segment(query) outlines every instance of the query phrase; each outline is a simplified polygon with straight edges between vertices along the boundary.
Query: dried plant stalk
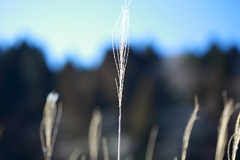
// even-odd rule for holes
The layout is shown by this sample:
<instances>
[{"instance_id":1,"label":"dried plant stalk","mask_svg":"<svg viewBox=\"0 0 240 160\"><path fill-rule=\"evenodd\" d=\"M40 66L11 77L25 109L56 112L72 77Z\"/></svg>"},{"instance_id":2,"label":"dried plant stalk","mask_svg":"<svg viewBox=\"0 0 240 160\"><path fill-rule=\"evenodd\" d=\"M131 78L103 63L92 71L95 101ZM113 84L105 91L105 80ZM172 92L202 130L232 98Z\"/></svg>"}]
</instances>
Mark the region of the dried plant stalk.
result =
<instances>
[{"instance_id":1,"label":"dried plant stalk","mask_svg":"<svg viewBox=\"0 0 240 160\"><path fill-rule=\"evenodd\" d=\"M199 105L197 96L195 96L195 107L189 119L186 127L184 133L183 138L182 151L182 155L181 160L185 160L186 158L187 150L188 146L191 133L192 129L193 126L195 121L197 118L197 114L199 109Z\"/></svg>"},{"instance_id":2,"label":"dried plant stalk","mask_svg":"<svg viewBox=\"0 0 240 160\"><path fill-rule=\"evenodd\" d=\"M80 148L78 147L74 149L70 156L68 160L77 160L81 153L82 152Z\"/></svg>"},{"instance_id":3,"label":"dried plant stalk","mask_svg":"<svg viewBox=\"0 0 240 160\"><path fill-rule=\"evenodd\" d=\"M127 4L125 0L125 4L122 7L122 12L113 29L112 40L112 46L114 58L118 76L119 77L115 79L117 88L119 107L119 117L118 136L118 154L117 159L120 160L120 156L121 136L121 114L122 98L124 79L128 56L130 43L129 32L129 11L128 7L131 1L132 0L130 0Z\"/></svg>"},{"instance_id":4,"label":"dried plant stalk","mask_svg":"<svg viewBox=\"0 0 240 160\"><path fill-rule=\"evenodd\" d=\"M228 134L227 136L228 124L229 120L232 114L236 109L234 108L233 101L232 99L228 99L227 96L226 92L224 90L223 94L224 104L224 109L222 113L219 121L218 132L217 146L216 147L215 160L222 160L224 156L226 146L227 142Z\"/></svg>"},{"instance_id":5,"label":"dried plant stalk","mask_svg":"<svg viewBox=\"0 0 240 160\"><path fill-rule=\"evenodd\" d=\"M235 126L235 130L233 135L234 135L233 143L232 154L232 160L235 160L237 151L238 150L238 146L240 139L240 127L239 129L240 125L240 114L238 114L237 120Z\"/></svg>"},{"instance_id":6,"label":"dried plant stalk","mask_svg":"<svg viewBox=\"0 0 240 160\"><path fill-rule=\"evenodd\" d=\"M57 107L56 102L58 98L58 93L51 92L48 96L44 107L43 118L41 122L40 129L40 138L42 146L43 153L45 158L45 160L51 160L51 158L57 134L61 116L62 110L62 105L59 105L58 110Z\"/></svg>"},{"instance_id":7,"label":"dried plant stalk","mask_svg":"<svg viewBox=\"0 0 240 160\"><path fill-rule=\"evenodd\" d=\"M228 142L228 146L227 151L228 160L231 160L230 155L230 146L233 139L235 135L234 133L230 138Z\"/></svg>"},{"instance_id":8,"label":"dried plant stalk","mask_svg":"<svg viewBox=\"0 0 240 160\"><path fill-rule=\"evenodd\" d=\"M228 144L227 154L228 156L228 160L235 160L236 158L236 156L237 152L240 139L240 113L239 113L236 121L234 133L233 134L230 138ZM232 140L233 140L232 153L232 158L230 158L230 145Z\"/></svg>"},{"instance_id":9,"label":"dried plant stalk","mask_svg":"<svg viewBox=\"0 0 240 160\"><path fill-rule=\"evenodd\" d=\"M101 112L97 109L96 108L93 112L92 118L89 129L89 145L90 159L93 160L97 160L98 156L99 140L100 142L101 132L101 123L102 119Z\"/></svg>"},{"instance_id":10,"label":"dried plant stalk","mask_svg":"<svg viewBox=\"0 0 240 160\"><path fill-rule=\"evenodd\" d=\"M81 160L86 160L86 155L84 153L81 157Z\"/></svg>"},{"instance_id":11,"label":"dried plant stalk","mask_svg":"<svg viewBox=\"0 0 240 160\"><path fill-rule=\"evenodd\" d=\"M156 140L158 133L159 127L157 126L153 126L151 131L148 143L146 155L145 160L152 160L154 151L154 147L155 147Z\"/></svg>"},{"instance_id":12,"label":"dried plant stalk","mask_svg":"<svg viewBox=\"0 0 240 160\"><path fill-rule=\"evenodd\" d=\"M109 160L109 156L108 149L107 141L106 137L102 137L102 141L103 151L104 160Z\"/></svg>"}]
</instances>

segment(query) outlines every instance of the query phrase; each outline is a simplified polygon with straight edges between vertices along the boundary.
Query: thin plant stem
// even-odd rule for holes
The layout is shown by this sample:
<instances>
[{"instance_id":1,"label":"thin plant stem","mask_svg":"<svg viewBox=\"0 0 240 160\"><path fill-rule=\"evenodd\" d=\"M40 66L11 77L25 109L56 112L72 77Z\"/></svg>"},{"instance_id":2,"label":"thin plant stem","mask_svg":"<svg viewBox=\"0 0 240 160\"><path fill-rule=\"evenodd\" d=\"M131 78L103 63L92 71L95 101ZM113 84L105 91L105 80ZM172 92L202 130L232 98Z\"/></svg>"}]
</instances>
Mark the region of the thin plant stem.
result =
<instances>
[{"instance_id":1,"label":"thin plant stem","mask_svg":"<svg viewBox=\"0 0 240 160\"><path fill-rule=\"evenodd\" d=\"M128 7L130 4L131 0L127 3L125 0L125 4L122 7L122 12L119 17L113 29L112 40L112 46L115 63L117 71L118 78L115 79L116 83L117 92L118 96L119 108L118 129L118 144L117 149L118 147L118 152L117 159L120 160L121 140L121 114L122 100L123 88L125 72L128 56L130 43L129 32L129 11Z\"/></svg>"},{"instance_id":2,"label":"thin plant stem","mask_svg":"<svg viewBox=\"0 0 240 160\"><path fill-rule=\"evenodd\" d=\"M236 155L237 153L238 147L240 140L240 114L239 112L235 125L235 129L233 134L230 138L228 144L227 152L228 160L234 160L236 159ZM230 156L230 145L232 141L233 139L232 154L231 159ZM236 107L237 109L237 104Z\"/></svg>"},{"instance_id":3,"label":"thin plant stem","mask_svg":"<svg viewBox=\"0 0 240 160\"><path fill-rule=\"evenodd\" d=\"M227 143L228 134L227 133L228 127L228 123L231 116L236 109L233 104L233 99L228 99L226 91L223 91L222 95L223 95L224 104L224 108L219 121L218 132L218 138L217 143L215 156L215 160L222 160L224 156L225 150Z\"/></svg>"},{"instance_id":4,"label":"thin plant stem","mask_svg":"<svg viewBox=\"0 0 240 160\"><path fill-rule=\"evenodd\" d=\"M159 128L156 124L156 126L153 126L150 134L148 143L146 155L145 160L152 160L155 146L156 140L158 133Z\"/></svg>"},{"instance_id":5,"label":"thin plant stem","mask_svg":"<svg viewBox=\"0 0 240 160\"><path fill-rule=\"evenodd\" d=\"M239 129L240 121L240 114L238 114L237 120L235 125L234 138L233 142L232 155L232 160L235 160L237 152L240 139L240 129L239 131L240 127Z\"/></svg>"},{"instance_id":6,"label":"thin plant stem","mask_svg":"<svg viewBox=\"0 0 240 160\"><path fill-rule=\"evenodd\" d=\"M119 108L119 120L118 124L119 122L118 129L118 158L116 159L120 160L120 156L121 144L121 105Z\"/></svg>"},{"instance_id":7,"label":"thin plant stem","mask_svg":"<svg viewBox=\"0 0 240 160\"><path fill-rule=\"evenodd\" d=\"M92 118L89 129L89 145L90 159L93 160L97 160L98 156L99 140L100 142L101 132L102 128L101 127L102 116L100 110L96 109L94 109L92 116Z\"/></svg>"},{"instance_id":8,"label":"thin plant stem","mask_svg":"<svg viewBox=\"0 0 240 160\"><path fill-rule=\"evenodd\" d=\"M182 155L181 160L185 160L186 158L187 150L188 146L191 133L194 123L197 118L197 114L199 109L199 105L197 96L195 96L195 107L189 119L186 127L184 133L183 138L182 151Z\"/></svg>"},{"instance_id":9,"label":"thin plant stem","mask_svg":"<svg viewBox=\"0 0 240 160\"><path fill-rule=\"evenodd\" d=\"M109 160L109 156L108 149L107 141L106 137L102 137L102 141L103 151L104 160Z\"/></svg>"},{"instance_id":10,"label":"thin plant stem","mask_svg":"<svg viewBox=\"0 0 240 160\"><path fill-rule=\"evenodd\" d=\"M74 149L70 156L68 160L77 160L78 158L82 152L80 148L78 147Z\"/></svg>"}]
</instances>

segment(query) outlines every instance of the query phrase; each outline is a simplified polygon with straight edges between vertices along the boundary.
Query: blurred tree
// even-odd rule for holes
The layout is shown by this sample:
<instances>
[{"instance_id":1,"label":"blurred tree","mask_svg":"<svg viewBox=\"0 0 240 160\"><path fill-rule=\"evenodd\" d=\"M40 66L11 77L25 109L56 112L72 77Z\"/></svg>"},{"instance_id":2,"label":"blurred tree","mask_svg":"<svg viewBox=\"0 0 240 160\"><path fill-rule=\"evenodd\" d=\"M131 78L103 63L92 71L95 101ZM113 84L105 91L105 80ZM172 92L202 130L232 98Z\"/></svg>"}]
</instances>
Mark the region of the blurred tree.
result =
<instances>
[{"instance_id":1,"label":"blurred tree","mask_svg":"<svg viewBox=\"0 0 240 160\"><path fill-rule=\"evenodd\" d=\"M26 43L22 43L19 47L10 48L2 57L0 65L0 121L5 127L4 137L0 145L0 159L12 160L13 159L41 159L38 154L41 154L39 139L36 135L38 134L40 121L42 114L42 109L44 105L46 96L52 90L52 75L46 66L42 53L39 49L30 47Z\"/></svg>"}]
</instances>

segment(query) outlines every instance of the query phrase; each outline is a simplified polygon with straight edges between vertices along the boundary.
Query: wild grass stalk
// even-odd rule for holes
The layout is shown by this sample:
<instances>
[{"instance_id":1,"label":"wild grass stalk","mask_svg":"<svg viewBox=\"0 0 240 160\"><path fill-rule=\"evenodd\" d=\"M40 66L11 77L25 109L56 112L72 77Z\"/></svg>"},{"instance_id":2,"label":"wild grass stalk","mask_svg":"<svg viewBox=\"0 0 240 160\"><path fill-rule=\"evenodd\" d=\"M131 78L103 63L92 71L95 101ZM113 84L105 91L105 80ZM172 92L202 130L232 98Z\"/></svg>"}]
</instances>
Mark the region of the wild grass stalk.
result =
<instances>
[{"instance_id":1,"label":"wild grass stalk","mask_svg":"<svg viewBox=\"0 0 240 160\"><path fill-rule=\"evenodd\" d=\"M236 109L233 104L233 99L228 99L227 94L224 90L222 94L223 95L224 105L224 109L220 117L218 129L218 136L216 150L215 156L215 160L222 160L224 156L226 146L228 137L227 130L228 132L228 123L230 118L232 114Z\"/></svg>"},{"instance_id":2,"label":"wild grass stalk","mask_svg":"<svg viewBox=\"0 0 240 160\"><path fill-rule=\"evenodd\" d=\"M96 109L94 109L92 116L92 118L89 129L89 145L90 159L93 160L97 160L98 158L98 152L99 144L101 136L101 131L102 129L101 124L102 118L100 110Z\"/></svg>"},{"instance_id":3,"label":"wild grass stalk","mask_svg":"<svg viewBox=\"0 0 240 160\"><path fill-rule=\"evenodd\" d=\"M227 152L228 150L227 156L228 154L228 160L235 160L237 152L240 139L240 113L239 113L236 121L235 128L233 135L231 136L229 141L228 143L228 147ZM230 145L232 140L233 140L232 153L231 159L230 156Z\"/></svg>"},{"instance_id":4,"label":"wild grass stalk","mask_svg":"<svg viewBox=\"0 0 240 160\"><path fill-rule=\"evenodd\" d=\"M113 28L112 41L112 46L113 54L117 72L117 78L115 79L117 91L119 112L118 123L118 131L117 154L117 160L120 160L121 146L121 117L122 101L124 85L124 80L128 57L130 44L129 29L129 10L128 8L131 2L131 0L127 4L126 0L122 8L122 12L119 17ZM57 108L56 102L58 99L58 93L51 92L48 96L44 107L43 118L41 122L40 129L40 138L42 146L43 153L46 160L51 160L53 149L58 131L62 110L62 106L60 104ZM233 104L233 100L227 98L226 92L223 92L224 105L224 109L222 113L219 121L218 132L218 137L215 156L215 160L222 160L224 155L227 142L227 128L229 120L232 114L236 109ZM102 118L100 110L95 109L93 112L92 119L89 128L89 152L91 160L98 160L98 155L99 147L101 136L101 124ZM182 151L181 160L185 160L186 158L189 141L194 123L197 118L197 114L199 110L199 105L197 96L195 96L195 106L186 126L183 136L182 145ZM235 125L235 130L229 141L228 146L228 160L235 160L240 140L240 112ZM154 149L159 128L154 125L151 131L147 148L145 160L152 160L153 158ZM107 143L107 139L103 136L102 143L104 160L109 160L109 156ZM77 160L81 153L80 148L76 148L72 153L69 158L69 160ZM123 160L133 160L135 156L129 155ZM230 159L230 145L232 140L233 142L232 152L232 156ZM86 160L86 154L81 154L81 160ZM2 132L0 126L0 137ZM175 157L172 159L176 160L179 158Z\"/></svg>"},{"instance_id":5,"label":"wild grass stalk","mask_svg":"<svg viewBox=\"0 0 240 160\"><path fill-rule=\"evenodd\" d=\"M81 160L86 160L86 155L84 153L81 157Z\"/></svg>"},{"instance_id":6,"label":"wild grass stalk","mask_svg":"<svg viewBox=\"0 0 240 160\"><path fill-rule=\"evenodd\" d=\"M109 156L108 149L107 141L106 137L102 137L102 141L103 151L104 160L109 160Z\"/></svg>"},{"instance_id":7,"label":"wild grass stalk","mask_svg":"<svg viewBox=\"0 0 240 160\"><path fill-rule=\"evenodd\" d=\"M118 154L117 159L120 160L121 137L121 114L122 100L123 88L125 72L128 56L130 43L129 32L129 11L128 7L130 4L131 0L127 3L125 0L125 4L122 7L122 12L119 17L113 29L112 46L115 63L118 77L116 79L115 78L118 97L119 107L119 117L118 124L119 122L118 129Z\"/></svg>"},{"instance_id":8,"label":"wild grass stalk","mask_svg":"<svg viewBox=\"0 0 240 160\"><path fill-rule=\"evenodd\" d=\"M235 160L237 151L238 149L238 147L240 139L240 127L239 129L240 121L240 114L238 114L237 120L235 125L234 138L233 146L232 151L232 160Z\"/></svg>"},{"instance_id":9,"label":"wild grass stalk","mask_svg":"<svg viewBox=\"0 0 240 160\"><path fill-rule=\"evenodd\" d=\"M57 107L56 102L58 99L58 93L51 92L48 96L44 107L43 118L41 122L40 129L40 138L42 146L43 154L44 154L45 160L51 160L53 149L58 131L58 128L60 121L62 110L62 105L59 105L59 107Z\"/></svg>"},{"instance_id":10,"label":"wild grass stalk","mask_svg":"<svg viewBox=\"0 0 240 160\"><path fill-rule=\"evenodd\" d=\"M78 147L74 149L70 156L68 160L77 160L78 158L82 152L80 148Z\"/></svg>"},{"instance_id":11,"label":"wild grass stalk","mask_svg":"<svg viewBox=\"0 0 240 160\"><path fill-rule=\"evenodd\" d=\"M187 150L191 133L194 123L197 118L197 114L199 109L199 105L197 96L196 95L194 99L195 101L195 107L189 119L186 127L184 133L182 143L182 155L181 160L185 160L186 158Z\"/></svg>"},{"instance_id":12,"label":"wild grass stalk","mask_svg":"<svg viewBox=\"0 0 240 160\"><path fill-rule=\"evenodd\" d=\"M146 155L145 160L152 160L155 146L156 140L158 134L159 126L156 125L152 127L148 143Z\"/></svg>"}]
</instances>

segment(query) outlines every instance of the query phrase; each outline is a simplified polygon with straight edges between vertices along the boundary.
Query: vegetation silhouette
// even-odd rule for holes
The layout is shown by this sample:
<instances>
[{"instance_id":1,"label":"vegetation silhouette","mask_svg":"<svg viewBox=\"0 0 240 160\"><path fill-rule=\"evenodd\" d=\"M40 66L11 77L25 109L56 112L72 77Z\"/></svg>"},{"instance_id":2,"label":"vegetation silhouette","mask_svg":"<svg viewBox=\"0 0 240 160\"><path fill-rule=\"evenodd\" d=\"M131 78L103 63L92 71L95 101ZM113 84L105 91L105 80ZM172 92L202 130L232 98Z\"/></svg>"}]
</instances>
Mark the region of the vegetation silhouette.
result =
<instances>
[{"instance_id":1,"label":"vegetation silhouette","mask_svg":"<svg viewBox=\"0 0 240 160\"><path fill-rule=\"evenodd\" d=\"M187 53L166 60L150 46L139 53L131 47L129 56L123 94L122 124L123 154L126 156L131 153L135 154L135 158L139 160L144 159L149 135L153 124L159 124L159 131L155 149L157 152L153 159L170 159L181 152L181 141L186 122L193 108L193 98L196 93L199 98L201 120L196 121L188 151L188 159L214 159L217 133L217 125L223 106L221 94L223 90L227 91L229 96L238 102L240 98L240 56L236 46L227 51L223 51L214 43L204 55L199 57ZM54 153L52 159L66 159L76 146L81 146L83 152L88 153L87 135L92 113L96 106L100 109L103 115L102 126L102 134L107 138L109 143L115 143L117 131L117 118L118 106L116 88L114 80L116 73L112 51L108 50L101 66L95 70L76 69L69 61L64 68L55 74L47 68L41 49L30 46L25 42L17 47L14 46L5 51L0 51L0 122L5 128L0 145L0 160L20 159L31 160L43 160L43 156L39 136L39 129L44 103L49 92L53 90L57 91L63 104L63 111ZM233 132L234 125L230 125L229 132ZM109 151L115 153L116 148L112 147ZM110 160L115 157L110 152Z\"/></svg>"}]
</instances>

